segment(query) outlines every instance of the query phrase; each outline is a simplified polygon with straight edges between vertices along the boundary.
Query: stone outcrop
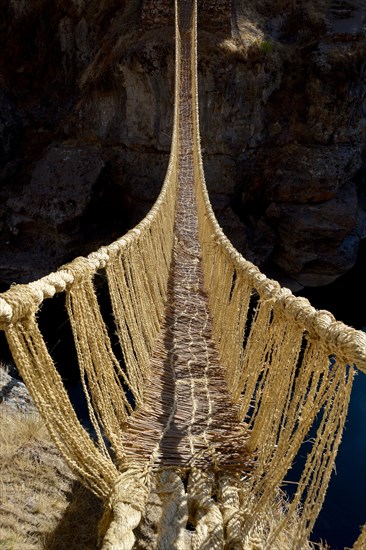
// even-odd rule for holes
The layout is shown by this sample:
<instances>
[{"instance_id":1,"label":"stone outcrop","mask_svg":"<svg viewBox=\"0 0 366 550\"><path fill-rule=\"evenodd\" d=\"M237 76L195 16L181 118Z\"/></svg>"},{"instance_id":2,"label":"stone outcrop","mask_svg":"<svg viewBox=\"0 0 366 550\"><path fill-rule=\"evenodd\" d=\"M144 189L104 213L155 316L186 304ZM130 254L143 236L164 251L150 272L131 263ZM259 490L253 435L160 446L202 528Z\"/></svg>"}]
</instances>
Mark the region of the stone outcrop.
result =
<instances>
[{"instance_id":1,"label":"stone outcrop","mask_svg":"<svg viewBox=\"0 0 366 550\"><path fill-rule=\"evenodd\" d=\"M11 414L11 413L34 414L39 414L32 399L31 398L27 389L23 382L14 377L6 370L4 366L0 364L0 415L4 413Z\"/></svg>"},{"instance_id":2,"label":"stone outcrop","mask_svg":"<svg viewBox=\"0 0 366 550\"><path fill-rule=\"evenodd\" d=\"M5 92L0 90L0 162L2 166L12 159L15 150L19 139L21 124L14 105Z\"/></svg>"},{"instance_id":3,"label":"stone outcrop","mask_svg":"<svg viewBox=\"0 0 366 550\"><path fill-rule=\"evenodd\" d=\"M362 0L332 0L301 2L256 0L238 1L207 0L200 2L199 69L201 131L206 177L215 211L224 230L243 254L269 273L295 286L327 284L349 269L356 260L359 242L365 235L365 112L366 78L364 56L366 41L366 8ZM6 0L1 23L0 88L0 279L4 288L12 282L24 282L44 274L79 254L84 254L124 232L145 215L159 192L168 162L171 136L174 92L174 34L171 3L131 0L118 1L40 0L31 3Z\"/></svg>"},{"instance_id":4,"label":"stone outcrop","mask_svg":"<svg viewBox=\"0 0 366 550\"><path fill-rule=\"evenodd\" d=\"M142 4L142 8L141 23L143 28L147 30L151 30L153 28L161 28L165 26L171 26L174 19L174 3L169 0L143 0Z\"/></svg>"},{"instance_id":5,"label":"stone outcrop","mask_svg":"<svg viewBox=\"0 0 366 550\"><path fill-rule=\"evenodd\" d=\"M61 145L55 145L46 150L43 157L34 164L30 180L19 194L10 195L7 204L7 213L6 222L9 235L6 249L2 252L1 263L2 269L15 279L19 271L28 278L41 276L51 263L60 265L67 256L79 255L79 251L73 247L73 239L82 229L81 225L93 200L93 195L98 193L97 187L105 165L97 147ZM84 244L78 239L78 247ZM29 251L24 255L24 246ZM18 236L22 239L20 246Z\"/></svg>"},{"instance_id":6,"label":"stone outcrop","mask_svg":"<svg viewBox=\"0 0 366 550\"><path fill-rule=\"evenodd\" d=\"M338 264L341 260L343 269L350 269L356 261L359 236L357 232L357 193L355 185L350 182L343 186L339 192L332 198L324 201L309 203L294 203L272 202L266 212L267 218L274 221L278 232L279 242L274 257L275 262L287 273L306 286L315 286L328 283L337 277ZM332 239L332 246L328 243Z\"/></svg>"}]
</instances>

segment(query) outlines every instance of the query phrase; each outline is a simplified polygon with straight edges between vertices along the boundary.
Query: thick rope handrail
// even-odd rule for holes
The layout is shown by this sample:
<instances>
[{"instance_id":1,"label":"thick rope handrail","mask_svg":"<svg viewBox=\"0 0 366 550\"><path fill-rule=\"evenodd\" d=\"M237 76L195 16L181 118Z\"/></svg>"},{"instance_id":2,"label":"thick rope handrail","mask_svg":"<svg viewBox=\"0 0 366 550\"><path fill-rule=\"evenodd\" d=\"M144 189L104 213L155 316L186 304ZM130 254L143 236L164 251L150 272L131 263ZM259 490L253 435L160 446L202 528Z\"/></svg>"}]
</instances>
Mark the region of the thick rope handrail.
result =
<instances>
[{"instance_id":1,"label":"thick rope handrail","mask_svg":"<svg viewBox=\"0 0 366 550\"><path fill-rule=\"evenodd\" d=\"M289 321L297 323L306 329L312 337L326 340L334 349L335 353L342 355L347 361L366 373L366 334L335 320L334 316L329 312L316 310L306 298L295 297L289 289L284 288L276 281L268 278L252 263L244 258L234 247L222 230L213 211L205 181L200 138L198 85L195 85L194 94L195 107L194 112L195 150L195 166L197 167L198 193L202 195L204 206L203 216L207 219L212 231L211 240L224 249L225 253L237 270L244 273L252 287L258 291L264 300L273 300ZM197 65L194 81L197 82ZM197 49L197 37L194 45Z\"/></svg>"},{"instance_id":2,"label":"thick rope handrail","mask_svg":"<svg viewBox=\"0 0 366 550\"><path fill-rule=\"evenodd\" d=\"M75 260L53 272L31 283L22 285L18 284L13 285L6 291L0 294L0 328L17 321L25 312L36 311L41 303L46 299L51 298L56 294L65 291L73 284L77 267L78 257ZM166 203L168 194L174 195L175 191L178 147L178 101L179 83L176 81L175 90L174 114L171 150L166 174L163 185L158 197L148 213L137 225L120 238L108 245L104 246L86 256L88 266L94 273L103 268L109 263L110 257L122 252L135 243L149 230ZM19 293L28 292L29 299L24 303L19 297ZM175 62L177 75L179 71L180 60L176 51ZM26 289L31 290L30 294Z\"/></svg>"},{"instance_id":3,"label":"thick rope handrail","mask_svg":"<svg viewBox=\"0 0 366 550\"><path fill-rule=\"evenodd\" d=\"M256 502L248 512L247 528L258 514L269 496L275 494L298 451L301 443L314 418L312 408L319 412L323 409L323 419L309 455L294 498L284 519L267 541L268 546L273 545L295 511L296 506L303 502L302 516L292 543L296 547L300 547L310 532L322 504L341 437L349 402L353 376L351 364L366 373L366 335L339 322L328 311L316 311L306 299L294 297L290 290L283 288L275 281L269 279L238 253L222 231L213 212L205 181L200 143L197 62L197 6L195 6L195 21L193 25L192 71L194 126L194 160L205 283L214 324L214 336L221 358L227 369L227 380L235 402L241 402L242 418L248 418L253 431L248 445L258 457L257 465L252 473L249 490ZM318 376L328 378L329 389L323 394L313 385ZM308 396L316 399L310 406L302 396L309 391ZM298 372L304 371L304 377L301 385ZM236 517L243 517L240 510Z\"/></svg>"},{"instance_id":4,"label":"thick rope handrail","mask_svg":"<svg viewBox=\"0 0 366 550\"><path fill-rule=\"evenodd\" d=\"M288 320L296 323L307 330L312 337L326 340L336 353L342 355L350 364L354 364L357 368L366 373L366 334L362 331L353 328L335 319L332 313L326 310L318 310L313 307L307 298L297 297L288 289L280 286L278 282L268 278L253 264L247 260L235 249L230 241L223 233L213 212L206 189L204 187L203 191L205 195L207 211L207 216L212 224L217 244L223 247L236 269L245 273L248 280L254 289L258 291L264 299L274 301L277 308L281 309Z\"/></svg>"},{"instance_id":5,"label":"thick rope handrail","mask_svg":"<svg viewBox=\"0 0 366 550\"><path fill-rule=\"evenodd\" d=\"M31 311L36 311L41 303L46 299L51 298L56 294L65 291L73 284L78 267L79 260L77 258L68 264L34 282L22 285L13 285L0 296L0 326L15 322ZM107 265L111 256L118 252L122 252L141 238L142 234L148 230L163 204L172 180L171 175L173 168L169 168L164 185L157 201L153 206L148 214L136 227L132 229L121 238L106 246L101 247L98 251L93 252L83 259L85 268L83 272L87 275L89 270L95 273ZM23 301L24 292L28 294L28 300ZM22 299L18 298L22 294Z\"/></svg>"},{"instance_id":6,"label":"thick rope handrail","mask_svg":"<svg viewBox=\"0 0 366 550\"><path fill-rule=\"evenodd\" d=\"M34 282L22 285L13 285L6 291L0 295L0 325L9 324L15 322L29 311L36 311L41 303L48 298L52 298L55 294L67 290L73 283L75 279L75 273L78 269L78 258L57 270L47 275ZM137 241L145 231L147 231L163 204L167 193L167 189L171 184L171 173L173 169L170 167L164 185L156 203L154 204L149 213L137 226L129 231L121 238L106 246L101 247L99 250L91 253L85 258L85 274L90 270L95 273L99 270L105 268L110 259L110 255L124 250L133 243ZM20 305L21 300L18 297L19 292L23 293L25 289L30 289L29 301ZM16 309L18 304L21 309Z\"/></svg>"}]
</instances>

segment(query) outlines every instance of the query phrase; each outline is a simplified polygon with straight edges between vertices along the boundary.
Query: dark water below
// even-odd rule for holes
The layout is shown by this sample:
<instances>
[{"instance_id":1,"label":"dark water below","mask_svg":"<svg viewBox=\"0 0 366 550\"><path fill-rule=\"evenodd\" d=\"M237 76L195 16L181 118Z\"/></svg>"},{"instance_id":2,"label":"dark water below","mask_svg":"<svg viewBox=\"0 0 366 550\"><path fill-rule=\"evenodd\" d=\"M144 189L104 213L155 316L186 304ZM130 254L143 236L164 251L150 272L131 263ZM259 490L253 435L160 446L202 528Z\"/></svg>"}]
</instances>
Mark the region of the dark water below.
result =
<instances>
[{"instance_id":1,"label":"dark water below","mask_svg":"<svg viewBox=\"0 0 366 550\"><path fill-rule=\"evenodd\" d=\"M358 373L355 379L345 429L336 462L336 472L333 473L324 504L313 532L312 537L313 541L326 540L332 550L342 550L346 547L352 547L360 532L360 526L366 523L366 374ZM316 308L329 310L340 320L357 329L366 330L366 240L361 246L358 260L356 266L345 275L326 287L306 290L300 293L307 297Z\"/></svg>"},{"instance_id":2,"label":"dark water below","mask_svg":"<svg viewBox=\"0 0 366 550\"><path fill-rule=\"evenodd\" d=\"M346 547L351 547L358 536L360 531L359 527L366 522L366 389L366 376L358 375L355 381L347 421L340 448L336 461L336 471L332 476L324 504L313 533L312 540L325 539L332 549L340 550Z\"/></svg>"}]
</instances>

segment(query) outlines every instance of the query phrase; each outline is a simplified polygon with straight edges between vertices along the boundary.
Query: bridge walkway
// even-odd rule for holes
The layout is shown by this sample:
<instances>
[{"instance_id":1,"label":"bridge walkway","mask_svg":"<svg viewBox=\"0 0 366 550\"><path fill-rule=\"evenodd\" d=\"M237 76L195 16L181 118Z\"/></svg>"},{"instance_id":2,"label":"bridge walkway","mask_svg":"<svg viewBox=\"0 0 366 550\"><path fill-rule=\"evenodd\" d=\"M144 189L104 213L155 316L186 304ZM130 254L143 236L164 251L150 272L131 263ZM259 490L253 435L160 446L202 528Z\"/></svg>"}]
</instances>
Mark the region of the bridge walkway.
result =
<instances>
[{"instance_id":1,"label":"bridge walkway","mask_svg":"<svg viewBox=\"0 0 366 550\"><path fill-rule=\"evenodd\" d=\"M150 463L156 467L181 466L207 466L211 463L216 468L223 462L226 468L242 469L246 460L245 424L238 424L239 411L238 406L233 404L227 386L224 370L220 363L216 347L211 336L212 326L207 297L204 288L198 232L198 221L194 179L191 44L190 32L181 32L181 72L179 96L179 145L178 178L173 259L168 286L168 298L164 321L151 361L151 372L143 404L136 413L128 419L123 437L123 445L129 462ZM185 12L180 14L181 30L188 31L190 11L185 5Z\"/></svg>"}]
</instances>

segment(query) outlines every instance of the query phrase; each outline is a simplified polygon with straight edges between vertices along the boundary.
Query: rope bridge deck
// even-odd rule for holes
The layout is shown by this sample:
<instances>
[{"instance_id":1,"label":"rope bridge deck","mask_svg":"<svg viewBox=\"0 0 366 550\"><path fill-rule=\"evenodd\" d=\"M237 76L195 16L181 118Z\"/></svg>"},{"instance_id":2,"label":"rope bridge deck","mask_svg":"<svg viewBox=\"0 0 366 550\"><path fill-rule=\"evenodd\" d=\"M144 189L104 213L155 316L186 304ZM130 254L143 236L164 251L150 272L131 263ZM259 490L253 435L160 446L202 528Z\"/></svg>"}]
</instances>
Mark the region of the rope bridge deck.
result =
<instances>
[{"instance_id":1,"label":"rope bridge deck","mask_svg":"<svg viewBox=\"0 0 366 550\"><path fill-rule=\"evenodd\" d=\"M244 426L238 425L238 405L233 403L227 387L224 370L221 364L211 335L212 327L204 285L198 231L198 223L194 184L193 155L193 119L191 93L191 38L187 34L182 38L181 51L181 84L179 100L179 134L178 181L174 232L175 236L172 263L169 276L167 308L159 337L154 348L144 403L135 415L129 418L123 438L128 459L145 464L148 460L153 465L207 467L212 460L218 468L221 461L225 466L243 470L247 456Z\"/></svg>"},{"instance_id":2,"label":"rope bridge deck","mask_svg":"<svg viewBox=\"0 0 366 550\"><path fill-rule=\"evenodd\" d=\"M125 236L85 258L79 258L35 283L14 286L0 297L0 326L5 332L16 364L61 453L86 486L105 501L105 511L100 527L104 550L139 547L138 531L149 525L150 548L205 548L310 548L307 539L323 502L345 422L355 366L366 371L366 335L335 321L330 313L313 309L307 300L297 298L263 275L231 246L218 225L210 205L204 178L200 148L197 78L197 1L187 0L176 3L176 81L174 128L169 166L160 196L147 217ZM64 292L93 433L89 434L78 419L38 325L37 312L42 301L59 292ZM106 275L115 324L125 366L116 359L99 306L93 280L98 270ZM291 501L285 502L281 490L296 455L305 443L308 452ZM353 548L365 548L366 528Z\"/></svg>"}]
</instances>

